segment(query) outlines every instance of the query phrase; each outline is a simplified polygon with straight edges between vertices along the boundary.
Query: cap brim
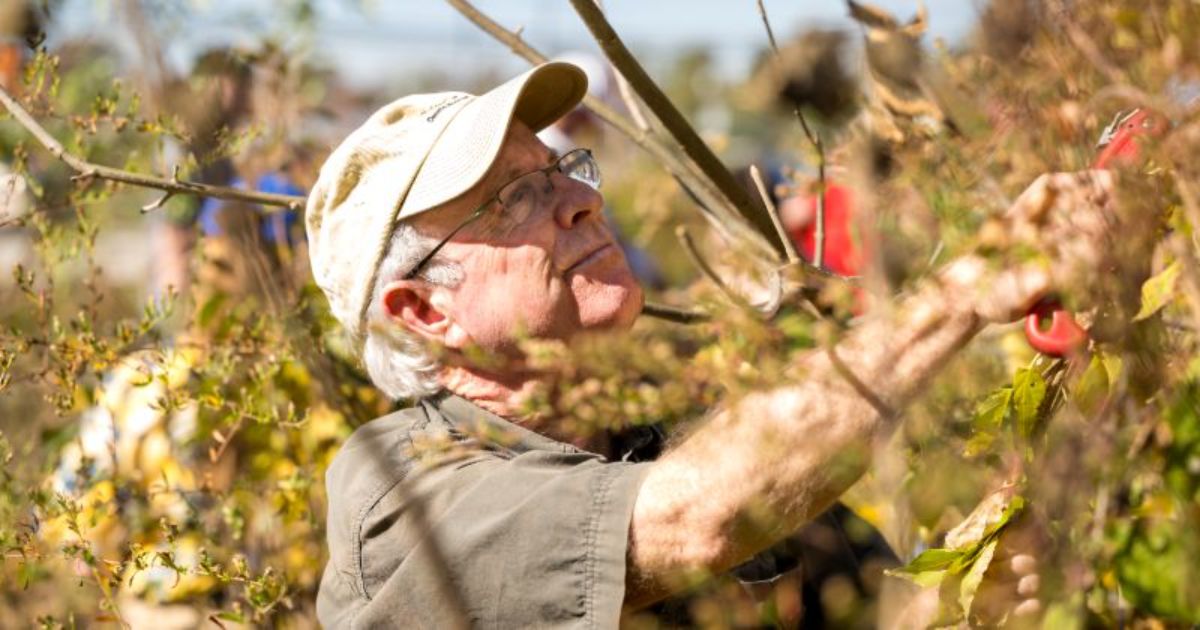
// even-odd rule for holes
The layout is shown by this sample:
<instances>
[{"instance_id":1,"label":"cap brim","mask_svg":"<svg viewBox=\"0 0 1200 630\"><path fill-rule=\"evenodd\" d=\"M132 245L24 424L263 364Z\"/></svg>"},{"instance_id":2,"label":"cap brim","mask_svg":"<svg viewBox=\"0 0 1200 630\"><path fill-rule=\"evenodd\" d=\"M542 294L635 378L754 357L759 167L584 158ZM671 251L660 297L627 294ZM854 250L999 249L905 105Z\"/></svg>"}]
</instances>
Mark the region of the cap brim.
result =
<instances>
[{"instance_id":1,"label":"cap brim","mask_svg":"<svg viewBox=\"0 0 1200 630\"><path fill-rule=\"evenodd\" d=\"M403 220L436 207L465 193L483 179L499 154L513 118L519 119L533 132L539 131L570 111L582 100L587 90L587 77L581 69L569 63L551 62L536 67L474 99L459 110L434 145L400 208L397 219Z\"/></svg>"}]
</instances>

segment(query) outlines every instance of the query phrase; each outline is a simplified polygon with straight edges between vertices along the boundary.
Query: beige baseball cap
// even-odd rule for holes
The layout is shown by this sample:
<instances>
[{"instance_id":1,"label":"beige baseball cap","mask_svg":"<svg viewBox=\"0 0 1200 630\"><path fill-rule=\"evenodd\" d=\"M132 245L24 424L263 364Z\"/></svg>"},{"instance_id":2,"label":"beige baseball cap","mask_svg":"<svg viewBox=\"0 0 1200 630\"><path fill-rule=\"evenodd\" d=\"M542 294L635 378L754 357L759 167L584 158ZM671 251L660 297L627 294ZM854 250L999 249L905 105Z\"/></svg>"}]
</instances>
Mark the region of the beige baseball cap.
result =
<instances>
[{"instance_id":1,"label":"beige baseball cap","mask_svg":"<svg viewBox=\"0 0 1200 630\"><path fill-rule=\"evenodd\" d=\"M362 337L368 305L378 280L377 275L394 229L399 223L460 196L481 181L497 157L514 116L536 133L575 107L587 91L587 77L581 69L565 62L544 63L480 96L457 92L411 95L382 107L340 144L325 161L307 201L306 222L310 260L315 279L328 298L332 312L357 340Z\"/></svg>"}]
</instances>

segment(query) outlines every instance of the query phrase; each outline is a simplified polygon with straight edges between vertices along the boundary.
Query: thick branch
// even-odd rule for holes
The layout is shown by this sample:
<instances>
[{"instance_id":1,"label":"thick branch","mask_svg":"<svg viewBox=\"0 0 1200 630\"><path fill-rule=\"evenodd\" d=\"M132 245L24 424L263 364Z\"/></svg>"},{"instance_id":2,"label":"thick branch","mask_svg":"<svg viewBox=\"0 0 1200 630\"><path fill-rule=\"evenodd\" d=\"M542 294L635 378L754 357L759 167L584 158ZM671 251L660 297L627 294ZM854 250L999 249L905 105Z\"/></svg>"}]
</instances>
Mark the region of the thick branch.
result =
<instances>
[{"instance_id":1,"label":"thick branch","mask_svg":"<svg viewBox=\"0 0 1200 630\"><path fill-rule=\"evenodd\" d=\"M626 136L664 166L699 207L710 224L728 239L749 244L758 255L774 259L776 253L762 235L742 219L736 208L726 202L720 191L698 170L647 128L642 128L604 102L588 94L584 97L583 104L600 118ZM531 64L536 65L547 62L548 58L529 45L518 34L508 30L478 10L466 0L446 0L449 4L475 25Z\"/></svg>"},{"instance_id":2,"label":"thick branch","mask_svg":"<svg viewBox=\"0 0 1200 630\"><path fill-rule=\"evenodd\" d=\"M758 233L769 241L776 249L777 253L782 251L782 243L777 241L769 219L759 206L753 203L749 195L707 145L629 51L593 0L571 0L573 6L614 67L623 75L642 100L674 138L681 144L684 151L730 203L758 229Z\"/></svg>"},{"instance_id":3,"label":"thick branch","mask_svg":"<svg viewBox=\"0 0 1200 630\"><path fill-rule=\"evenodd\" d=\"M0 101L14 118L48 151L78 173L79 178L97 178L140 187L160 190L174 194L190 194L259 204L267 206L301 210L306 199L301 196L256 192L177 179L169 179L135 173L92 163L71 154L6 91L0 87Z\"/></svg>"}]
</instances>

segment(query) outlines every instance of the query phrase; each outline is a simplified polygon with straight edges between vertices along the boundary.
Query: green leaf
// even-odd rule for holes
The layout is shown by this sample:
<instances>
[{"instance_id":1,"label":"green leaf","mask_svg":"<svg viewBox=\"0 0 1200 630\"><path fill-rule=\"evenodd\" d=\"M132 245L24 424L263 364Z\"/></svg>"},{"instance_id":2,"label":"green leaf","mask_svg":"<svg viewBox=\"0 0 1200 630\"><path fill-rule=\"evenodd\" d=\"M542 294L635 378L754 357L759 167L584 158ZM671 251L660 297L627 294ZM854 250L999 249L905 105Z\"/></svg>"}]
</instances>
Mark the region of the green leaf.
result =
<instances>
[{"instance_id":1,"label":"green leaf","mask_svg":"<svg viewBox=\"0 0 1200 630\"><path fill-rule=\"evenodd\" d=\"M1099 355L1095 355L1071 392L1074 402L1083 412L1087 413L1095 410L1109 394L1110 386L1108 371Z\"/></svg>"},{"instance_id":2,"label":"green leaf","mask_svg":"<svg viewBox=\"0 0 1200 630\"><path fill-rule=\"evenodd\" d=\"M1121 378L1123 370L1123 360L1119 355L1108 353L1103 353L1099 355L1104 365L1110 385L1118 382Z\"/></svg>"},{"instance_id":3,"label":"green leaf","mask_svg":"<svg viewBox=\"0 0 1200 630\"><path fill-rule=\"evenodd\" d=\"M968 457L976 456L988 450L994 441L997 433L1003 425L1008 416L1011 405L1012 391L1011 387L1004 387L993 392L977 405L974 417L972 421L973 434L965 446L964 455Z\"/></svg>"},{"instance_id":4,"label":"green leaf","mask_svg":"<svg viewBox=\"0 0 1200 630\"><path fill-rule=\"evenodd\" d=\"M969 616L975 595L991 562L998 544L998 538L993 538L982 548L961 582L959 589L959 603L965 616Z\"/></svg>"},{"instance_id":5,"label":"green leaf","mask_svg":"<svg viewBox=\"0 0 1200 630\"><path fill-rule=\"evenodd\" d=\"M1012 398L1012 388L1005 387L992 393L977 406L973 425L976 430L989 429L999 429L1007 416Z\"/></svg>"},{"instance_id":6,"label":"green leaf","mask_svg":"<svg viewBox=\"0 0 1200 630\"><path fill-rule=\"evenodd\" d=\"M1044 379L1039 372L1025 368L1018 370L1013 382L1013 405L1015 417L1015 424L1019 435L1026 438L1030 437L1037 423L1040 408L1045 396L1047 387Z\"/></svg>"},{"instance_id":7,"label":"green leaf","mask_svg":"<svg viewBox=\"0 0 1200 630\"><path fill-rule=\"evenodd\" d=\"M933 587L941 584L948 574L946 570L927 571L914 574L905 572L900 570L887 570L884 572L888 575L905 579L923 588Z\"/></svg>"},{"instance_id":8,"label":"green leaf","mask_svg":"<svg viewBox=\"0 0 1200 630\"><path fill-rule=\"evenodd\" d=\"M985 531L985 537L989 537L998 533L1002 529L1018 514L1025 508L1025 500L1023 496L1019 495L1014 495L1001 515L995 522L989 525Z\"/></svg>"},{"instance_id":9,"label":"green leaf","mask_svg":"<svg viewBox=\"0 0 1200 630\"><path fill-rule=\"evenodd\" d=\"M905 578L923 587L933 586L939 584L945 576L947 568L962 557L963 552L959 550L943 549L930 549L923 552L903 567L886 571L888 575Z\"/></svg>"},{"instance_id":10,"label":"green leaf","mask_svg":"<svg viewBox=\"0 0 1200 630\"><path fill-rule=\"evenodd\" d=\"M200 308L196 316L197 325L203 328L207 328L225 301L225 295L219 292L213 294Z\"/></svg>"},{"instance_id":11,"label":"green leaf","mask_svg":"<svg viewBox=\"0 0 1200 630\"><path fill-rule=\"evenodd\" d=\"M1176 283L1179 276L1181 267L1179 261L1174 261L1162 271L1145 282L1142 287L1141 309L1135 317L1134 321L1144 320L1162 309L1173 296Z\"/></svg>"}]
</instances>

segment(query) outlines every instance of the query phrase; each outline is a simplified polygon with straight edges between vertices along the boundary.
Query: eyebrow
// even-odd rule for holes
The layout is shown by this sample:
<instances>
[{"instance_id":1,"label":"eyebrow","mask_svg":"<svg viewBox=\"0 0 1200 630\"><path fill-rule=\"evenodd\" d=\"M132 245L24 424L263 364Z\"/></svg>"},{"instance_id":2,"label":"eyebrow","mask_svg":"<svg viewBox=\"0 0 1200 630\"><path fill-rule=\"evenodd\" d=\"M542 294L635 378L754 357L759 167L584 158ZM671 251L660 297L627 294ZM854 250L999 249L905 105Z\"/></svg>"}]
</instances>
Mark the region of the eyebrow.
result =
<instances>
[{"instance_id":1,"label":"eyebrow","mask_svg":"<svg viewBox=\"0 0 1200 630\"><path fill-rule=\"evenodd\" d=\"M548 157L545 161L544 165L538 168L532 169L522 169L515 167L510 167L504 171L500 184L511 181L523 175L534 172L538 170L544 169L556 163L561 156L557 150L548 147Z\"/></svg>"}]
</instances>

